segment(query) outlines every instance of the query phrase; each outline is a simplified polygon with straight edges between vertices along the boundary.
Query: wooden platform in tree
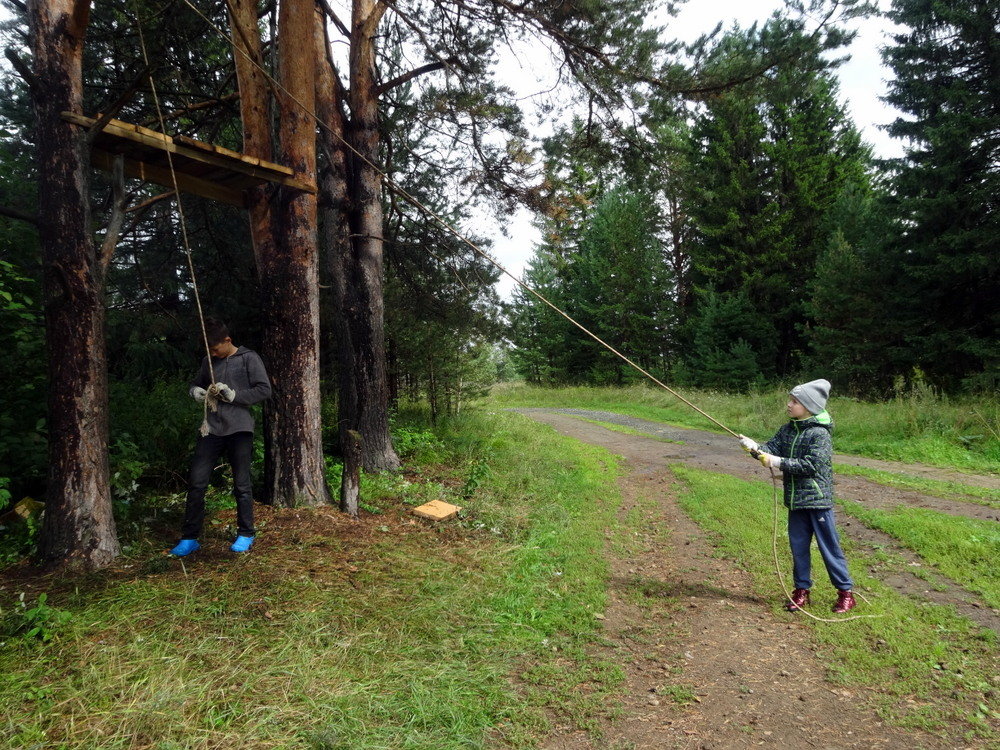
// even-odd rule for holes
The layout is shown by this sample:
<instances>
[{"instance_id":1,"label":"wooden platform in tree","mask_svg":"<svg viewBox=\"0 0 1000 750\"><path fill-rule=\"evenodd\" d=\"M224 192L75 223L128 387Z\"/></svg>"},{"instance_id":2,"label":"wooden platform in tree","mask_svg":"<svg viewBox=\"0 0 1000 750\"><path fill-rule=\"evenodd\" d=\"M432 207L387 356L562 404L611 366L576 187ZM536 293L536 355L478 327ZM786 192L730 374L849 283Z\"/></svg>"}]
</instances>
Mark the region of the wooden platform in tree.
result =
<instances>
[{"instance_id":1,"label":"wooden platform in tree","mask_svg":"<svg viewBox=\"0 0 1000 750\"><path fill-rule=\"evenodd\" d=\"M244 191L269 182L312 193L317 192L315 183L297 176L293 170L287 167L183 136L172 137L144 127L111 118L93 141L91 160L93 166L111 172L116 157L122 155L125 175L173 188L167 152L171 154L179 190L236 206L245 207ZM63 112L62 117L66 121L85 128L92 128L99 120L70 112Z\"/></svg>"}]
</instances>

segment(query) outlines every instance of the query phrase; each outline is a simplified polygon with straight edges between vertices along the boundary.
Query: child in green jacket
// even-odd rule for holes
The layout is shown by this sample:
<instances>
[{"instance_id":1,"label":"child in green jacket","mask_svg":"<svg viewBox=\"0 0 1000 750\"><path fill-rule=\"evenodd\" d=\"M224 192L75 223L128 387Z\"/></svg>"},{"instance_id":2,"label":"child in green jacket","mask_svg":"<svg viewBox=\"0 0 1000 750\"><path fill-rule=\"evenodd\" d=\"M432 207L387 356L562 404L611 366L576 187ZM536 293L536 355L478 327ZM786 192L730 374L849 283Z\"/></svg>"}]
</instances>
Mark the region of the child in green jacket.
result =
<instances>
[{"instance_id":1,"label":"child in green jacket","mask_svg":"<svg viewBox=\"0 0 1000 750\"><path fill-rule=\"evenodd\" d=\"M811 541L814 536L831 581L839 594L832 611L843 614L856 606L852 591L853 585L835 526L833 503L832 457L832 436L833 422L825 409L831 385L827 380L819 379L793 387L786 407L790 420L763 446L740 434L740 444L765 466L783 473L784 503L788 510L788 532L793 561L794 592L786 607L789 611L796 611L809 604L809 591L812 585L810 551Z\"/></svg>"}]
</instances>

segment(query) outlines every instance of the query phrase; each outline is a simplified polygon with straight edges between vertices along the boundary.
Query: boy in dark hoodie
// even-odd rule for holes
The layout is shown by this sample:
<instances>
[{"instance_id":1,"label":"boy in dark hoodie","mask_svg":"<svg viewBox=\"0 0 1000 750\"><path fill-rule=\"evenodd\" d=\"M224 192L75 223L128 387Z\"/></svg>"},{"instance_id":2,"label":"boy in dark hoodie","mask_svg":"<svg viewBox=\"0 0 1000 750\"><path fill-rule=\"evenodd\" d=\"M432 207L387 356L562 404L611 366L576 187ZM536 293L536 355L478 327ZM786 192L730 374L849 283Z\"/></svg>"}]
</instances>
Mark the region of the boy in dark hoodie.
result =
<instances>
[{"instance_id":1,"label":"boy in dark hoodie","mask_svg":"<svg viewBox=\"0 0 1000 750\"><path fill-rule=\"evenodd\" d=\"M237 537L230 549L234 552L247 552L252 545L255 537L250 469L252 455L254 422L249 407L271 396L271 386L261 358L256 352L233 344L226 326L218 320L207 319L205 324L215 383L211 382L207 356L203 359L199 373L190 385L189 393L196 401L204 402L207 397L215 401L214 407L207 410L207 434L200 435L192 457L184 521L179 542L169 551L173 556L183 557L200 549L198 538L202 530L205 514L205 495L213 469L220 457L225 454L233 472L234 494L237 505Z\"/></svg>"},{"instance_id":2,"label":"boy in dark hoodie","mask_svg":"<svg viewBox=\"0 0 1000 750\"><path fill-rule=\"evenodd\" d=\"M786 408L791 419L767 442L761 445L740 434L740 444L765 466L783 472L784 504L789 509L788 531L793 561L794 592L785 609L796 611L809 604L809 591L812 585L810 552L811 540L815 537L830 579L839 593L832 612L844 613L857 606L852 593L853 585L835 526L833 505L832 454L832 420L825 409L831 386L827 380L819 379L793 387Z\"/></svg>"}]
</instances>

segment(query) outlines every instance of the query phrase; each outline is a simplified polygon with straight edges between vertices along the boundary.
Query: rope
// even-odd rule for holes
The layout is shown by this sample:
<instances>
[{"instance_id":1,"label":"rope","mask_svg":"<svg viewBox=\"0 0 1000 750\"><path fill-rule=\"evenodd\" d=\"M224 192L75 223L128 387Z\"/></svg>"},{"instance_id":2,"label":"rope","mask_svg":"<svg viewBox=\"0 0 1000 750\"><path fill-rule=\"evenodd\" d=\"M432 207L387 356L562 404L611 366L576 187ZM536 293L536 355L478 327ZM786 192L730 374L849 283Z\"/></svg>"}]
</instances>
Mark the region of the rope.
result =
<instances>
[{"instance_id":1,"label":"rope","mask_svg":"<svg viewBox=\"0 0 1000 750\"><path fill-rule=\"evenodd\" d=\"M779 506L778 495L778 485L777 474L774 469L769 467L772 482L773 498L772 543L774 570L779 584L788 602L793 603L792 595L787 588L780 567L777 542L778 534L778 510ZM858 614L845 617L833 618L825 618L813 614L800 607L795 610L801 612L816 621L832 623L840 623L860 619L873 619L882 617L885 615L863 614Z\"/></svg>"},{"instance_id":2,"label":"rope","mask_svg":"<svg viewBox=\"0 0 1000 750\"><path fill-rule=\"evenodd\" d=\"M171 150L165 149L170 174L176 199L181 232L189 274L191 279L207 361L211 386L207 391L203 404L203 419L199 432L203 437L209 434L208 419L209 410L216 412L218 408L218 396L214 390L215 378L211 352L194 264L186 227L186 221ZM166 138L166 125L153 76L149 74L148 78L162 134ZM136 25L144 62L147 69L151 69L138 6L135 2Z\"/></svg>"},{"instance_id":3,"label":"rope","mask_svg":"<svg viewBox=\"0 0 1000 750\"><path fill-rule=\"evenodd\" d=\"M683 403L734 437L740 437L737 433L668 386L572 317L542 294L522 281L489 254L466 237L386 175L379 167L319 118L317 114L306 106L286 89L259 63L237 45L230 35L224 32L189 0L182 0L237 52L243 56L320 127L330 133L350 151L378 174L386 186L423 213L516 283L521 288L532 295L630 366ZM780 571L777 548L778 510L777 477L771 468L774 504L772 543L775 571L786 598L791 602L791 597ZM881 617L881 615L856 615L835 619L819 617L804 610L798 610L815 620L836 623L860 619ZM189 247L187 251L192 279L194 281L194 271ZM165 127L158 103L157 110L161 120L161 129ZM170 159L170 168L173 176L173 165ZM181 212L182 231L184 227L183 216ZM197 300L197 285L194 292ZM178 189L178 207L180 202Z\"/></svg>"},{"instance_id":4,"label":"rope","mask_svg":"<svg viewBox=\"0 0 1000 750\"><path fill-rule=\"evenodd\" d=\"M486 252L454 228L450 224L389 178L376 164L355 148L341 135L332 129L298 99L284 88L265 68L242 49L210 19L206 16L189 0L182 0L186 4L253 66L257 68L277 89L281 91L320 127L331 134L355 155L375 171L389 188L471 249L501 272L509 277L520 287L535 297L616 356L657 385L732 436L739 438L738 434L685 398L576 320L539 292L526 284Z\"/></svg>"}]
</instances>

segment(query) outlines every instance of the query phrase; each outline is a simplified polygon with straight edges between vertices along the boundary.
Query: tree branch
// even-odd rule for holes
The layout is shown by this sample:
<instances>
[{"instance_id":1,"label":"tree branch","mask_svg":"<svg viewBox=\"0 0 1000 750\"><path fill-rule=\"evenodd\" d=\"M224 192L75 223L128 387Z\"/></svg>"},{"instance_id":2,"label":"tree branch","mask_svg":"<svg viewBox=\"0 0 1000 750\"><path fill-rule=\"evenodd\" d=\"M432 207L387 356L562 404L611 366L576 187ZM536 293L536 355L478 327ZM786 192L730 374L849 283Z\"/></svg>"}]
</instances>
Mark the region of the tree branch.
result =
<instances>
[{"instance_id":1,"label":"tree branch","mask_svg":"<svg viewBox=\"0 0 1000 750\"><path fill-rule=\"evenodd\" d=\"M112 173L112 210L108 225L98 256L98 268L101 279L105 276L115 249L121 236L126 210L127 197L125 193L124 178L124 157L120 154L115 156Z\"/></svg>"},{"instance_id":2,"label":"tree branch","mask_svg":"<svg viewBox=\"0 0 1000 750\"><path fill-rule=\"evenodd\" d=\"M31 89L37 89L39 85L39 80L26 62L22 60L15 50L8 47L5 51L5 56L11 63L14 69Z\"/></svg>"},{"instance_id":3,"label":"tree branch","mask_svg":"<svg viewBox=\"0 0 1000 750\"><path fill-rule=\"evenodd\" d=\"M121 109L134 95L143 81L150 76L151 67L148 63L133 80L131 84L122 92L116 100L91 126L86 135L86 144L91 147L96 137Z\"/></svg>"},{"instance_id":4,"label":"tree branch","mask_svg":"<svg viewBox=\"0 0 1000 750\"><path fill-rule=\"evenodd\" d=\"M233 92L224 96L213 98L177 109L163 115L164 121L168 121L190 113L213 107L231 101L238 100L240 96L239 92ZM159 122L159 117L150 117L141 124L148 127Z\"/></svg>"},{"instance_id":5,"label":"tree branch","mask_svg":"<svg viewBox=\"0 0 1000 750\"><path fill-rule=\"evenodd\" d=\"M339 18L332 7L327 0L316 0L324 13L328 18L338 29L345 37L350 37L350 31L348 28Z\"/></svg>"},{"instance_id":6,"label":"tree branch","mask_svg":"<svg viewBox=\"0 0 1000 750\"><path fill-rule=\"evenodd\" d=\"M453 57L446 60L433 62L411 70L396 77L382 84L376 88L376 95L380 96L386 92L415 78L421 75L448 67L458 62L457 58Z\"/></svg>"},{"instance_id":7,"label":"tree branch","mask_svg":"<svg viewBox=\"0 0 1000 750\"><path fill-rule=\"evenodd\" d=\"M175 197L175 192L171 190L149 198L141 202L128 207L124 210L128 213L139 211L144 211L159 201Z\"/></svg>"}]
</instances>

